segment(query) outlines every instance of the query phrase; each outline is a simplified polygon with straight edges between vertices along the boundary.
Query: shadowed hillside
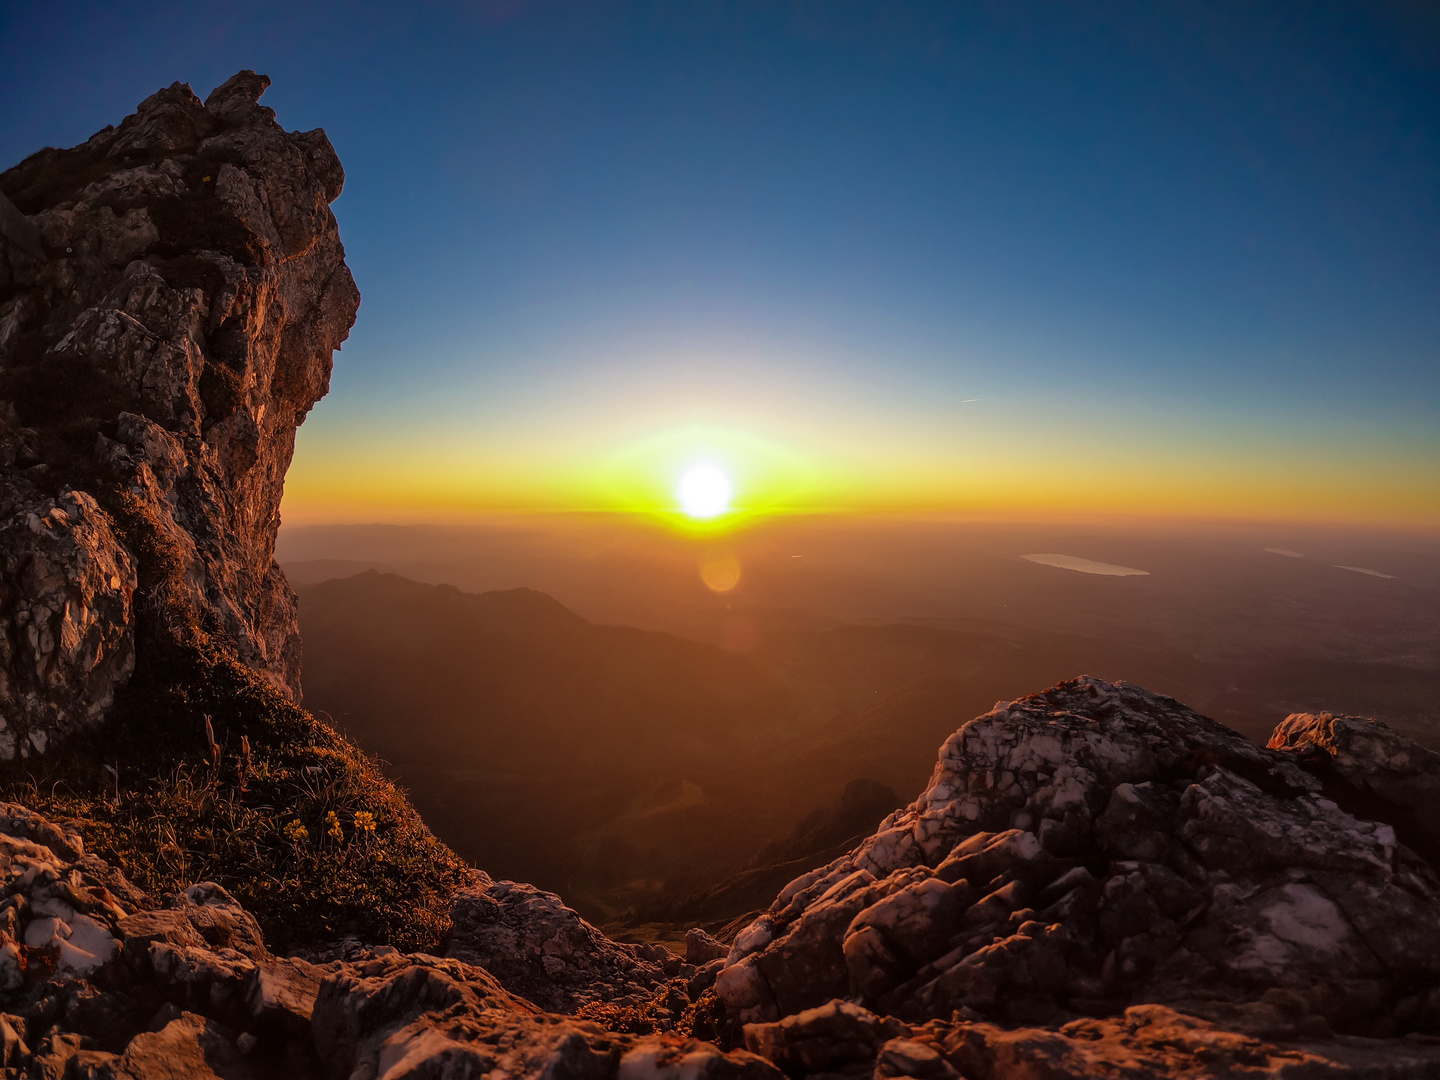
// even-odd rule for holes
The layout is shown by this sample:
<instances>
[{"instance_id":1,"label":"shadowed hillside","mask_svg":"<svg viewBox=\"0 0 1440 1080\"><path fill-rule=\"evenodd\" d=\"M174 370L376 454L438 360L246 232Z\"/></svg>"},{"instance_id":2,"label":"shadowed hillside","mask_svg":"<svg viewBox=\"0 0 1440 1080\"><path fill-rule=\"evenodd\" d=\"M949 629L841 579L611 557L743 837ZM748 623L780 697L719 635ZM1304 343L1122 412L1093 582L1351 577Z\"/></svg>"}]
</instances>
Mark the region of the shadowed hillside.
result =
<instances>
[{"instance_id":1,"label":"shadowed hillside","mask_svg":"<svg viewBox=\"0 0 1440 1080\"><path fill-rule=\"evenodd\" d=\"M384 761L441 837L472 862L499 875L554 888L593 917L609 921L722 922L763 902L803 861L827 857L889 810L870 799L859 816L843 812L845 785L864 780L868 790L913 791L926 783L937 746L961 723L1000 701L1083 670L1155 686L1203 701L1249 677L1252 712L1283 717L1288 683L1345 705L1344 682L1363 693L1366 683L1346 669L1322 679L1314 660L1278 657L1236 674L1183 652L975 619L939 625L851 623L798 610L735 606L729 613L750 627L744 653L659 632L591 623L546 594L523 588L475 594L370 571L299 589L305 652L305 702Z\"/></svg>"},{"instance_id":2,"label":"shadowed hillside","mask_svg":"<svg viewBox=\"0 0 1440 1080\"><path fill-rule=\"evenodd\" d=\"M390 763L433 826L476 864L583 899L636 881L742 862L778 823L741 793L745 775L784 755L800 733L798 700L788 688L750 659L661 633L592 625L543 594L524 589L476 595L371 572L301 590L307 649L305 691L307 703L330 714L340 728Z\"/></svg>"}]
</instances>

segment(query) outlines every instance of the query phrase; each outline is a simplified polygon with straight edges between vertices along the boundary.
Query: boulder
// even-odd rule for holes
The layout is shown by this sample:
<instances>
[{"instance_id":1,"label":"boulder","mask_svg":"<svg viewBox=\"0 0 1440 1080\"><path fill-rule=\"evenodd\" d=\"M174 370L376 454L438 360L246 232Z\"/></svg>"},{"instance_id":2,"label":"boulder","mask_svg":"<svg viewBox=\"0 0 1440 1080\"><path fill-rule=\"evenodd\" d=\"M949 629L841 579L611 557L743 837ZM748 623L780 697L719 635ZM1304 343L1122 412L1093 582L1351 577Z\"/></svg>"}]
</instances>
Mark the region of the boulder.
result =
<instances>
[{"instance_id":1,"label":"boulder","mask_svg":"<svg viewBox=\"0 0 1440 1080\"><path fill-rule=\"evenodd\" d=\"M1309 769L1328 779L1331 771L1351 790L1370 797L1373 807L1393 820L1403 839L1435 861L1440 855L1440 820L1433 809L1440 801L1440 756L1404 737L1377 719L1323 713L1319 714L1290 714L1274 731L1267 746L1301 757Z\"/></svg>"},{"instance_id":2,"label":"boulder","mask_svg":"<svg viewBox=\"0 0 1440 1080\"><path fill-rule=\"evenodd\" d=\"M642 1002L678 972L664 970L672 955L661 946L644 947L613 942L562 902L560 897L527 884L494 880L477 871L470 886L457 893L451 911L453 925L444 955L488 970L505 988L549 1010L572 1013L590 1002Z\"/></svg>"},{"instance_id":3,"label":"boulder","mask_svg":"<svg viewBox=\"0 0 1440 1080\"><path fill-rule=\"evenodd\" d=\"M686 947L685 960L693 966L700 967L714 960L724 958L730 951L729 947L716 939L697 926L687 930L685 941Z\"/></svg>"},{"instance_id":4,"label":"boulder","mask_svg":"<svg viewBox=\"0 0 1440 1080\"><path fill-rule=\"evenodd\" d=\"M791 1076L836 1071L875 1059L881 1045L903 1032L904 1028L892 1019L888 1021L851 1002L834 1000L825 1005L801 1012L774 1023L745 1025L744 1036L747 1048L764 1057Z\"/></svg>"},{"instance_id":5,"label":"boulder","mask_svg":"<svg viewBox=\"0 0 1440 1080\"><path fill-rule=\"evenodd\" d=\"M247 1062L236 1044L236 1035L220 1024L205 1017L187 1012L166 1023L157 1030L140 1033L133 1038L113 1066L115 1080L263 1080L264 1074Z\"/></svg>"},{"instance_id":6,"label":"boulder","mask_svg":"<svg viewBox=\"0 0 1440 1080\"><path fill-rule=\"evenodd\" d=\"M1424 785L1432 756L1376 724L1290 718L1267 750L1173 701L1129 685L1082 678L997 708L960 728L944 745L930 784L913 804L891 815L850 854L791 882L763 915L739 935L714 987L730 1018L770 1033L836 998L918 1025L961 1017L1011 1024L1061 1024L1077 1016L1120 1016L1132 1005L1161 1004L1246 1032L1337 1030L1367 1036L1440 1033L1429 1002L1440 999L1440 881L1434 865L1400 838L1388 806L1402 816ZM1281 1024L1265 995L1284 997L1294 1015Z\"/></svg>"}]
</instances>

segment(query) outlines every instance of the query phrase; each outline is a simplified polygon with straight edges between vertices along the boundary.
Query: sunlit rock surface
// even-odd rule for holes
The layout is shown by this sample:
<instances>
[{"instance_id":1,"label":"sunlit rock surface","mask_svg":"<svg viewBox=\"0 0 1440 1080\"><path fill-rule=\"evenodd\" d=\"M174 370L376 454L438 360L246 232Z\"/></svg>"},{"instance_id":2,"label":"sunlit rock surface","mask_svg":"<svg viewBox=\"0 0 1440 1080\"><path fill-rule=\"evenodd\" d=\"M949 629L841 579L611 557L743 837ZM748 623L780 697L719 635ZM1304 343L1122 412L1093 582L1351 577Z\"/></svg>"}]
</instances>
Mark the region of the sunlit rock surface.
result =
<instances>
[{"instance_id":1,"label":"sunlit rock surface","mask_svg":"<svg viewBox=\"0 0 1440 1080\"><path fill-rule=\"evenodd\" d=\"M340 193L344 172L323 131L286 132L258 99L270 80L242 71L202 101L178 82L144 100L134 114L73 150L44 150L0 176L0 186L40 230L49 258L43 261L0 243L0 719L0 757L44 750L55 737L101 718L134 667L137 545L146 547L162 603L216 637L291 696L298 695L300 655L294 596L273 559L280 500L297 426L328 387L332 356L352 326L359 301L329 205Z\"/></svg>"},{"instance_id":2,"label":"sunlit rock surface","mask_svg":"<svg viewBox=\"0 0 1440 1080\"><path fill-rule=\"evenodd\" d=\"M904 1047L880 1055L888 1040L924 1028L949 1067L968 1075L1080 1076L1097 1054L1137 1055L1163 1076L1175 1068L1162 1031L1184 1031L1182 1042L1234 1044L1219 1057L1253 1068L1299 1068L1313 1052L1260 1049L1257 1039L1417 1054L1440 1034L1440 877L1419 850L1427 838L1407 815L1387 813L1428 776L1429 755L1375 722L1293 717L1277 730L1276 749L1262 749L1184 706L1133 686L1083 678L998 708L962 727L945 743L928 789L852 852L791 882L762 916L738 935L715 989L729 1016L746 1025L746 1042L796 1076L836 1069L835 1056L815 1042L846 1042L853 1062L876 1062L877 1075L903 1075ZM1046 1060L1013 1073L975 1061L983 1046L1013 1062ZM1039 1024L1045 1036L1001 1030ZM1325 748L1321 769L1303 749ZM1393 801L1373 798L1370 775Z\"/></svg>"},{"instance_id":3,"label":"sunlit rock surface","mask_svg":"<svg viewBox=\"0 0 1440 1080\"><path fill-rule=\"evenodd\" d=\"M7 1077L209 1078L442 1077L710 1078L714 1080L779 1080L776 1069L743 1050L725 1053L710 1044L669 1034L631 1035L613 1033L594 1023L545 1011L507 988L491 972L456 959L360 948L351 959L319 963L271 954L254 919L218 885L202 883L169 897L148 897L105 862L85 852L81 837L14 804L0 804L0 1061ZM585 953L550 952L584 970ZM601 939L594 945L624 952L626 947Z\"/></svg>"},{"instance_id":4,"label":"sunlit rock surface","mask_svg":"<svg viewBox=\"0 0 1440 1080\"><path fill-rule=\"evenodd\" d=\"M1326 714L1293 714L1275 728L1268 746L1303 757L1308 768L1322 776L1334 774L1373 806L1375 811L1395 819L1408 831L1407 841L1435 863L1440 854L1440 757L1371 718Z\"/></svg>"},{"instance_id":5,"label":"sunlit rock surface","mask_svg":"<svg viewBox=\"0 0 1440 1080\"><path fill-rule=\"evenodd\" d=\"M113 702L115 690L134 670L133 609L136 575L131 556L117 536L109 518L89 494L69 489L49 497L9 476L0 476L0 498L9 519L0 526L0 719L0 759L31 750L44 751L52 737L101 718ZM8 423L0 416L0 464L25 454L12 406Z\"/></svg>"}]
</instances>

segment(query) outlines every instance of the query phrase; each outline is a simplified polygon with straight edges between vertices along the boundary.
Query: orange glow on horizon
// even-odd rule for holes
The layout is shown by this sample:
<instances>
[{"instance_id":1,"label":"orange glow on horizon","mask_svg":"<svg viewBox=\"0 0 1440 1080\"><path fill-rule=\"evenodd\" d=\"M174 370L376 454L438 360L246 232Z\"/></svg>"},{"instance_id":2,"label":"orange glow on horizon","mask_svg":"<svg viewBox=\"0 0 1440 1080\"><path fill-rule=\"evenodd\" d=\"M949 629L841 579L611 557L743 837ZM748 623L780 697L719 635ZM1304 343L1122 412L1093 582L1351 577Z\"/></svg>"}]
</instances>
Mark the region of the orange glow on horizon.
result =
<instances>
[{"instance_id":1,"label":"orange glow on horizon","mask_svg":"<svg viewBox=\"0 0 1440 1080\"><path fill-rule=\"evenodd\" d=\"M1390 475L1390 483L1373 483L1365 476L1269 475L1259 472L1243 477L1133 467L1108 474L1074 467L1049 475L999 469L986 476L936 477L928 483L915 472L893 480L856 476L848 483L812 487L787 500L777 491L748 502L741 497L726 513L696 518L673 499L617 496L614 490L595 491L560 476L550 481L471 473L415 475L398 466L363 475L320 469L298 460L287 483L283 512L286 523L460 520L499 513L601 513L647 518L675 531L706 535L735 530L768 518L813 515L943 518L958 517L1000 520L1181 519L1245 522L1279 522L1440 530L1440 479Z\"/></svg>"},{"instance_id":2,"label":"orange glow on horizon","mask_svg":"<svg viewBox=\"0 0 1440 1080\"><path fill-rule=\"evenodd\" d=\"M893 427L796 426L787 439L737 425L688 424L628 437L608 429L475 437L442 430L329 432L318 441L303 427L283 504L286 523L459 520L500 513L594 513L627 515L695 536L718 536L771 518L818 514L932 518L955 516L998 520L1177 519L1440 529L1440 449L1421 443L1379 445L1328 433L1308 445L1282 435L1151 429L1021 425L1002 415L945 432L889 420Z\"/></svg>"}]
</instances>

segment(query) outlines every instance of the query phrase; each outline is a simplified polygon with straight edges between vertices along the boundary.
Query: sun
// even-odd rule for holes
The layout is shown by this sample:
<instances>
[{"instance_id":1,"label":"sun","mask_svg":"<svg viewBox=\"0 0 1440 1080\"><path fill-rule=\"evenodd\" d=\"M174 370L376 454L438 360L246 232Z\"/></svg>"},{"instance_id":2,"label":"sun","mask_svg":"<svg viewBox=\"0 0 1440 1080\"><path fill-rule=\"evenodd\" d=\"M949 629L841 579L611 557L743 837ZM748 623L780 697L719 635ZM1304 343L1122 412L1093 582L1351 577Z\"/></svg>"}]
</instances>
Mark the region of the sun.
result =
<instances>
[{"instance_id":1,"label":"sun","mask_svg":"<svg viewBox=\"0 0 1440 1080\"><path fill-rule=\"evenodd\" d=\"M705 519L717 517L730 509L730 501L733 492L731 482L724 472L712 465L700 465L689 470L682 477L676 491L684 512L692 518Z\"/></svg>"}]
</instances>

